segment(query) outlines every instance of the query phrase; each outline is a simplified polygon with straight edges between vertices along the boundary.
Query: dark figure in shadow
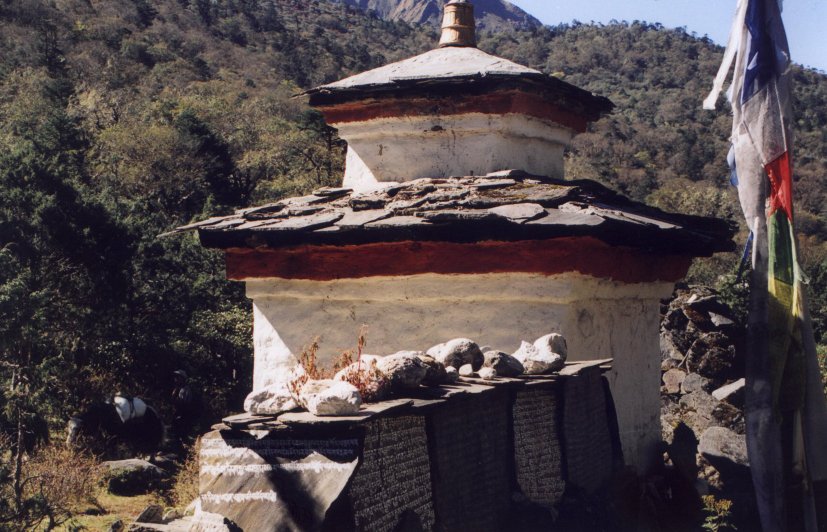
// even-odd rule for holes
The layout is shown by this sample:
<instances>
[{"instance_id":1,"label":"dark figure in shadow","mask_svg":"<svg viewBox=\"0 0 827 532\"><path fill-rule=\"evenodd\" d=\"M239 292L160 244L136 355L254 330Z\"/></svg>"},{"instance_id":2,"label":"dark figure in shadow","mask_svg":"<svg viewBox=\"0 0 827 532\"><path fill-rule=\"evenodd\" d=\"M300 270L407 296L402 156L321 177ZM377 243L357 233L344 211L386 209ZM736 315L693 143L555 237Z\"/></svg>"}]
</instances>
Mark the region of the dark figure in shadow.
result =
<instances>
[{"instance_id":1,"label":"dark figure in shadow","mask_svg":"<svg viewBox=\"0 0 827 532\"><path fill-rule=\"evenodd\" d=\"M178 370L173 373L174 386L171 396L171 401L173 409L173 419L171 429L171 439L174 445L181 447L188 445L201 414L202 407L200 395L190 382L186 373L182 370Z\"/></svg>"},{"instance_id":2,"label":"dark figure in shadow","mask_svg":"<svg viewBox=\"0 0 827 532\"><path fill-rule=\"evenodd\" d=\"M148 455L151 459L158 450L164 438L164 426L157 412L138 398L127 399L130 405L140 402L140 407L124 415L123 408L119 411L118 404L110 401L93 404L86 411L74 415L69 421L67 427L67 445L81 445L87 447L94 453L105 457L122 458L116 454L119 446L125 445L136 455Z\"/></svg>"}]
</instances>

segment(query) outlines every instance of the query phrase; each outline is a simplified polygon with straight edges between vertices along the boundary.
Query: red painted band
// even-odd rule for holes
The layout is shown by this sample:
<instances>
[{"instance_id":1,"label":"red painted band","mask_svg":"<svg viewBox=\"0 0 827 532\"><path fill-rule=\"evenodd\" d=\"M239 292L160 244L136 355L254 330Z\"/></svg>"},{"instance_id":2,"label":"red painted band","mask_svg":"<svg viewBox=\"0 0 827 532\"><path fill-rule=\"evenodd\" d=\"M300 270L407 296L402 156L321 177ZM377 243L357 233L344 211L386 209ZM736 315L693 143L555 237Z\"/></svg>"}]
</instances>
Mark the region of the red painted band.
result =
<instances>
[{"instance_id":1,"label":"red painted band","mask_svg":"<svg viewBox=\"0 0 827 532\"><path fill-rule=\"evenodd\" d=\"M499 115L508 114L522 114L554 122L579 132L585 132L589 120L585 117L564 109L536 95L513 90L466 98L394 98L372 99L318 107L323 114L326 122L332 125L378 119L411 116L443 116L476 113Z\"/></svg>"},{"instance_id":2,"label":"red painted band","mask_svg":"<svg viewBox=\"0 0 827 532\"><path fill-rule=\"evenodd\" d=\"M299 246L287 248L231 248L226 250L227 278L235 280L258 278L280 278L324 281L345 278L361 278L379 276L400 276L430 273L445 274L528 273L550 275L573 272L630 283L659 281L674 282L684 277L692 260L690 256L649 254L637 249L611 246L590 236L547 240L509 242L491 241L468 244L441 242L403 242L342 246Z\"/></svg>"}]
</instances>

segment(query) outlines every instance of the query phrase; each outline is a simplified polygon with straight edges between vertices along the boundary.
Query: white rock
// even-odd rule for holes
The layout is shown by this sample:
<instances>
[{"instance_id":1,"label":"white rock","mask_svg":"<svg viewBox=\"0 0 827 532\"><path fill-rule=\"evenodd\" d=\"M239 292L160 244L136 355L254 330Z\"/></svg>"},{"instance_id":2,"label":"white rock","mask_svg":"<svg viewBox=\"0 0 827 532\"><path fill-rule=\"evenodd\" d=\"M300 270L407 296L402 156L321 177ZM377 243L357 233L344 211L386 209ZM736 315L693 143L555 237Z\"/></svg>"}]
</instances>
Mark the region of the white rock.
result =
<instances>
[{"instance_id":1,"label":"white rock","mask_svg":"<svg viewBox=\"0 0 827 532\"><path fill-rule=\"evenodd\" d=\"M456 382L459 378L459 372L455 367L451 366L445 366L446 376L446 383L450 384Z\"/></svg>"},{"instance_id":2,"label":"white rock","mask_svg":"<svg viewBox=\"0 0 827 532\"><path fill-rule=\"evenodd\" d=\"M745 389L745 378L742 378L729 384L719 388L712 392L712 396L721 401L726 401L737 406L743 403L743 397Z\"/></svg>"},{"instance_id":3,"label":"white rock","mask_svg":"<svg viewBox=\"0 0 827 532\"><path fill-rule=\"evenodd\" d=\"M464 364L464 365L460 367L458 371L460 376L465 377L469 377L473 376L475 372L474 371L473 366L470 364Z\"/></svg>"},{"instance_id":4,"label":"white rock","mask_svg":"<svg viewBox=\"0 0 827 532\"><path fill-rule=\"evenodd\" d=\"M512 356L521 362L525 369L525 374L534 375L552 373L558 371L564 367L567 356L567 347L565 339L561 334L553 333L537 339L533 344L523 341L520 347Z\"/></svg>"},{"instance_id":5,"label":"white rock","mask_svg":"<svg viewBox=\"0 0 827 532\"><path fill-rule=\"evenodd\" d=\"M350 383L327 379L325 380L310 380L302 388L299 394L300 404L311 413L318 416L346 416L358 413L362 400L358 390Z\"/></svg>"},{"instance_id":6,"label":"white rock","mask_svg":"<svg viewBox=\"0 0 827 532\"><path fill-rule=\"evenodd\" d=\"M447 367L452 366L458 369L463 365L471 364L475 370L482 367L484 359L482 352L477 344L471 340L466 338L457 338L430 348L426 353Z\"/></svg>"},{"instance_id":7,"label":"white rock","mask_svg":"<svg viewBox=\"0 0 827 532\"><path fill-rule=\"evenodd\" d=\"M478 372L479 377L484 380L492 380L497 377L497 372L494 368L488 367L482 367Z\"/></svg>"},{"instance_id":8,"label":"white rock","mask_svg":"<svg viewBox=\"0 0 827 532\"><path fill-rule=\"evenodd\" d=\"M276 415L297 408L298 404L292 396L286 383L273 384L262 389L251 392L246 398L244 402L244 410L250 413L262 415Z\"/></svg>"}]
</instances>

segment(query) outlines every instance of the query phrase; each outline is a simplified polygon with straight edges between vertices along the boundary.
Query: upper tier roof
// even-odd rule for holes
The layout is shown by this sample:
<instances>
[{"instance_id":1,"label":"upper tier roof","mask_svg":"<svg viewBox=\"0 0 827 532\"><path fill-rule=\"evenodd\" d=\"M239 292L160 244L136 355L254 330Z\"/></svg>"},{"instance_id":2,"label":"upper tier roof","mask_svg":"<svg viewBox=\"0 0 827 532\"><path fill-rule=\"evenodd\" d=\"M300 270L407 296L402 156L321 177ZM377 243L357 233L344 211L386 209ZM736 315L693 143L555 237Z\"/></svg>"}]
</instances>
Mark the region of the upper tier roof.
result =
<instances>
[{"instance_id":1,"label":"upper tier roof","mask_svg":"<svg viewBox=\"0 0 827 532\"><path fill-rule=\"evenodd\" d=\"M423 241L462 242L543 240L559 237L592 236L611 245L697 256L732 250L734 229L730 223L716 219L668 213L630 200L593 181L564 181L528 175L522 172L506 171L487 176L414 180L369 193L355 194L347 189L321 189L308 196L284 199L264 206L241 210L230 216L217 217L179 228L172 232L197 230L204 246L221 248L269 246L274 248L299 245L348 245L380 242Z\"/></svg>"},{"instance_id":2,"label":"upper tier roof","mask_svg":"<svg viewBox=\"0 0 827 532\"><path fill-rule=\"evenodd\" d=\"M470 94L477 92L480 84L487 86L493 84L524 85L532 91L544 94L554 101L570 104L574 110L581 109L593 120L610 111L614 107L607 98L596 96L587 91L536 70L487 53L474 47L446 47L429 51L420 55L308 90L311 105L320 106L390 93L402 94L409 90L431 90L446 86L450 87L449 96L457 97L466 92Z\"/></svg>"}]
</instances>

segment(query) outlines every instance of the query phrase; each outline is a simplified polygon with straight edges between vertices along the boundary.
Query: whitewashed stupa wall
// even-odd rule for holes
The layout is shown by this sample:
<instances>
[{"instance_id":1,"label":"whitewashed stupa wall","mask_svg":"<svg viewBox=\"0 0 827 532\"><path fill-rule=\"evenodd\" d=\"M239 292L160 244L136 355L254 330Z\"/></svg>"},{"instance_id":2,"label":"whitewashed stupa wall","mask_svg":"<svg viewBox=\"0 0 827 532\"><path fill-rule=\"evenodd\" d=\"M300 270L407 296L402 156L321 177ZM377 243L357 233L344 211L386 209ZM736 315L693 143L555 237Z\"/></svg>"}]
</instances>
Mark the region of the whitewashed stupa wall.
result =
<instances>
[{"instance_id":1,"label":"whitewashed stupa wall","mask_svg":"<svg viewBox=\"0 0 827 532\"><path fill-rule=\"evenodd\" d=\"M255 389L285 379L296 355L317 336L320 340L320 360L329 364L337 353L354 347L360 325L369 325L366 353L384 355L403 350L423 350L451 338L466 337L504 352L514 352L523 340L532 341L550 332L560 332L567 338L570 360L614 359L613 369L608 376L617 408L622 443L626 461L644 471L650 465L660 438L659 409L660 352L658 338L660 300L672 294L672 283L622 284L576 273L553 275L514 274L444 275L433 274L324 281L269 279L247 280L247 295L254 301Z\"/></svg>"},{"instance_id":2,"label":"whitewashed stupa wall","mask_svg":"<svg viewBox=\"0 0 827 532\"><path fill-rule=\"evenodd\" d=\"M519 169L535 175L563 178L563 151L572 139L572 131L558 124L522 114L495 114L469 113L460 115L434 116L405 116L331 125L339 130L339 136L348 142L348 149L343 186L361 192L378 188L385 182L409 181L419 178L483 175L500 170Z\"/></svg>"}]
</instances>

